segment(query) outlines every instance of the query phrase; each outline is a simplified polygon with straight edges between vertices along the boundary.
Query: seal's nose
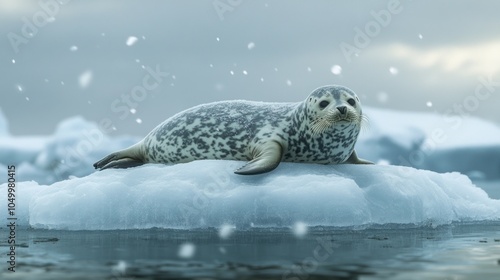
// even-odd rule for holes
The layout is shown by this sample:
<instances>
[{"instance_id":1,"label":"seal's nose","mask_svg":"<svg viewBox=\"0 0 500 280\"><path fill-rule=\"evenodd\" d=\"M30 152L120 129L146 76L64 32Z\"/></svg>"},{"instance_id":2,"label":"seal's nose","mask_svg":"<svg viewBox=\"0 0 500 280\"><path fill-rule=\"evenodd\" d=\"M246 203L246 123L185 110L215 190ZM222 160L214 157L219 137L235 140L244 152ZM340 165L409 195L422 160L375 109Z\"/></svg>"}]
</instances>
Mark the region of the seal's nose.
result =
<instances>
[{"instance_id":1,"label":"seal's nose","mask_svg":"<svg viewBox=\"0 0 500 280\"><path fill-rule=\"evenodd\" d=\"M346 114L347 110L347 107L345 106L338 106L337 108L341 114Z\"/></svg>"}]
</instances>

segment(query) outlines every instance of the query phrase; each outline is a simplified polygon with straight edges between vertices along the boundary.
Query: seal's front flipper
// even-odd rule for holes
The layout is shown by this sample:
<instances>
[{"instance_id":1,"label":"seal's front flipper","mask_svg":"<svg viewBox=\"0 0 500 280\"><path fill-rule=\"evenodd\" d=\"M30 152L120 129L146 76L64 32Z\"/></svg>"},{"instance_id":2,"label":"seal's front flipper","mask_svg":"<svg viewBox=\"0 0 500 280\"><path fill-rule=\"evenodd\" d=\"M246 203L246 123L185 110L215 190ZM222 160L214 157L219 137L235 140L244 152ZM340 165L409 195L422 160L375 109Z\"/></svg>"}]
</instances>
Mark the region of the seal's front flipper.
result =
<instances>
[{"instance_id":1,"label":"seal's front flipper","mask_svg":"<svg viewBox=\"0 0 500 280\"><path fill-rule=\"evenodd\" d=\"M282 158L282 146L278 143L274 141L270 141L269 143L266 143L259 147L256 155L253 160L252 160L242 167L236 170L235 173L241 175L254 175L269 172L275 169L279 164Z\"/></svg>"},{"instance_id":2,"label":"seal's front flipper","mask_svg":"<svg viewBox=\"0 0 500 280\"><path fill-rule=\"evenodd\" d=\"M373 164L375 163L362 159L358 158L356 153L353 149L353 151L351 155L344 163L357 164Z\"/></svg>"}]
</instances>

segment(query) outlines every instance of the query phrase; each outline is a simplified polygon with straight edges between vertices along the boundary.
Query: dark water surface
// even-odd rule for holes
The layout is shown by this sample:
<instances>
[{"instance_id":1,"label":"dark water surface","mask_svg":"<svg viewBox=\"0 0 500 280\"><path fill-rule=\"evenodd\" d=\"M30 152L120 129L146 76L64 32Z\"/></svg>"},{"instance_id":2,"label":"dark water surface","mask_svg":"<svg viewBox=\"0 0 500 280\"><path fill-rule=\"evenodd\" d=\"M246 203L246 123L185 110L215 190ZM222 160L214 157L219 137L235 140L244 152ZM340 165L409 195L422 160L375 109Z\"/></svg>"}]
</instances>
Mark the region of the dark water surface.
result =
<instances>
[{"instance_id":1,"label":"dark water surface","mask_svg":"<svg viewBox=\"0 0 500 280\"><path fill-rule=\"evenodd\" d=\"M21 230L17 232L17 267L14 273L8 271L6 242L1 242L2 266L0 279L216 279L439 279L500 279L500 222L457 224L438 228L400 229L361 229L310 228L308 233L301 238L296 236L288 229L253 229L237 231L223 240L215 229L204 229L187 231L158 229L111 231L77 231ZM184 243L194 244L195 251L188 259L179 257L179 251Z\"/></svg>"}]
</instances>

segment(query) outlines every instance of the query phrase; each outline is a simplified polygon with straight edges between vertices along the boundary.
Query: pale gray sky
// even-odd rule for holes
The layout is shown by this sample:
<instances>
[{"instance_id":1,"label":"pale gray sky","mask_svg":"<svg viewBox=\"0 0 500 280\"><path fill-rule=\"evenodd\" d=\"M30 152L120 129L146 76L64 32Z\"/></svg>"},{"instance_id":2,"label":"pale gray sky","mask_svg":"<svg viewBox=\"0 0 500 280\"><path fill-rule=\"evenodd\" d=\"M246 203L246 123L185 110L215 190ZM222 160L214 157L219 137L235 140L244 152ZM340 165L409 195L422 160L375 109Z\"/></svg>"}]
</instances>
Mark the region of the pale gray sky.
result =
<instances>
[{"instance_id":1,"label":"pale gray sky","mask_svg":"<svg viewBox=\"0 0 500 280\"><path fill-rule=\"evenodd\" d=\"M77 115L96 122L108 118L118 130L113 134L131 134L143 136L163 120L184 109L201 103L231 99L241 99L265 101L302 101L314 88L327 84L340 84L351 88L359 95L364 105L401 110L446 112L460 110L499 123L500 83L500 2L496 1L406 1L295 1L224 0L216 1L92 1L72 0L63 5L51 0L41 1L48 7L41 7L38 1L16 1L0 0L0 69L1 109L8 119L12 134L51 134L62 119ZM356 47L360 54L345 57L341 45ZM154 79L148 68L166 72ZM489 86L482 86L480 80L493 79ZM133 107L135 113L125 114Z\"/></svg>"}]
</instances>

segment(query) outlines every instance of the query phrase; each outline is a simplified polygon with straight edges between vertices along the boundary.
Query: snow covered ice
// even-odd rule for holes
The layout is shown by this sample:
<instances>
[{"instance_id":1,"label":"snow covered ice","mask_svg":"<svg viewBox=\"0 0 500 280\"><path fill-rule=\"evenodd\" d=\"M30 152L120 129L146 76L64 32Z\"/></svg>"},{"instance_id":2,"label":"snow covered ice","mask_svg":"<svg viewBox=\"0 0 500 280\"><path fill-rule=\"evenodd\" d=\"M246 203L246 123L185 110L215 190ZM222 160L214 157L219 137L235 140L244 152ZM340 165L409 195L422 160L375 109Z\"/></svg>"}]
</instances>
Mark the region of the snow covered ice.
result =
<instances>
[{"instance_id":1,"label":"snow covered ice","mask_svg":"<svg viewBox=\"0 0 500 280\"><path fill-rule=\"evenodd\" d=\"M62 121L52 136L25 136L19 137L11 136L8 130L8 123L0 111L0 166L16 164L18 181L29 181L33 180L41 184L49 184L66 179L70 176L84 176L94 172L92 165L96 158L105 156L111 149L117 150L133 144L140 138L123 136L111 138L101 133L97 125L87 121L80 117L75 117Z\"/></svg>"},{"instance_id":2,"label":"snow covered ice","mask_svg":"<svg viewBox=\"0 0 500 280\"><path fill-rule=\"evenodd\" d=\"M481 179L496 180L500 179L500 126L478 118L455 115L444 117L436 114L393 111L365 107L363 111L368 116L369 124L361 133L356 146L357 153L362 157L377 163L381 159L393 164L409 166L441 172L457 171L475 178Z\"/></svg>"},{"instance_id":3,"label":"snow covered ice","mask_svg":"<svg viewBox=\"0 0 500 280\"><path fill-rule=\"evenodd\" d=\"M481 189L473 185L466 176L456 173L441 174L405 167L375 165L371 166L349 165L327 166L320 165L283 163L272 173L254 176L239 176L232 173L242 162L209 160L173 165L150 164L126 170L106 170L94 173L86 177L61 181L49 186L41 186L34 182L19 183L18 188L20 224L36 228L82 230L143 229L156 227L161 228L188 229L212 227L217 228L229 224L241 229L253 227L292 227L299 221L311 226L328 226L345 227L387 224L403 224L413 226L437 226L457 222L500 219L500 200L493 200ZM6 192L6 184L2 184L0 191ZM5 219L6 212L1 217Z\"/></svg>"},{"instance_id":4,"label":"snow covered ice","mask_svg":"<svg viewBox=\"0 0 500 280\"><path fill-rule=\"evenodd\" d=\"M456 222L500 220L500 200L490 199L485 191L475 186L468 177L459 173L439 173L402 166L401 157L409 159L414 152L423 151L427 153L419 168L441 171L456 170L485 179L495 180L499 177L500 156L484 162L484 156L499 153L500 128L491 123L475 118L462 118L459 129L453 129L434 114L397 112L366 108L365 112L370 116L370 127L362 133L356 148L359 155L370 160L396 164L367 166L351 165L325 166L321 165L283 163L273 172L255 176L239 176L232 173L244 162L228 161L202 161L173 165L150 164L125 170L106 170L96 173L91 166L94 161L114 151L127 147L139 140L135 137L110 137L98 134L98 126L78 116L61 122L52 136L10 136L7 120L0 113L0 165L16 164L18 172L18 225L45 229L94 230L164 228L188 229L209 227L219 229L222 237L229 238L233 229L239 230L252 227L281 227L296 231L299 224L304 229L317 226L352 227L359 228L394 225L411 227L444 225ZM436 129L446 129L447 141L438 143L430 149L424 149ZM0 192L6 192L7 184L2 184ZM1 212L0 219L6 219L6 213ZM1 200L0 207L6 208L5 201ZM484 131L488 131L488 137L483 137ZM467 160L457 160L461 155Z\"/></svg>"}]
</instances>

